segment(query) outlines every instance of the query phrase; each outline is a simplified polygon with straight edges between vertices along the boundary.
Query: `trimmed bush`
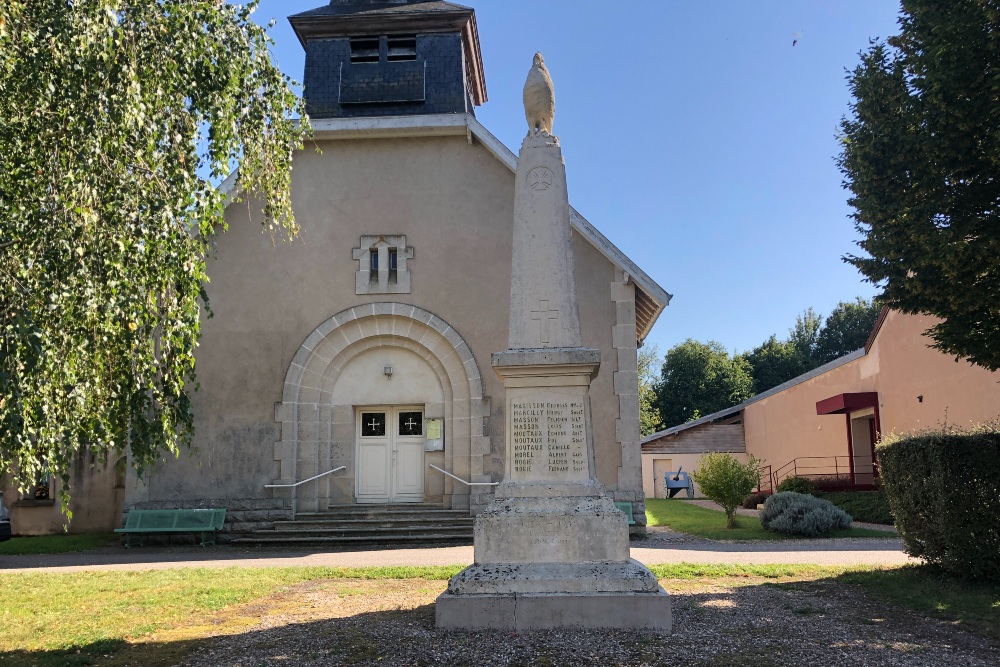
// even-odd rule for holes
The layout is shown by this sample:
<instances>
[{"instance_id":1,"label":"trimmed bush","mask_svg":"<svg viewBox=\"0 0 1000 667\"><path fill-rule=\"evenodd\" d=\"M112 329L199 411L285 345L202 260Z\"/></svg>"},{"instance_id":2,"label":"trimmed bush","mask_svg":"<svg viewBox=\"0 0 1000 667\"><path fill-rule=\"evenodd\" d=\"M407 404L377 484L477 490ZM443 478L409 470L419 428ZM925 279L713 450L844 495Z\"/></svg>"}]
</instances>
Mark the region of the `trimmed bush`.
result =
<instances>
[{"instance_id":1,"label":"trimmed bush","mask_svg":"<svg viewBox=\"0 0 1000 667\"><path fill-rule=\"evenodd\" d=\"M817 489L814 483L810 480L806 478L797 476L791 476L782 480L778 485L776 489L777 492L792 492L802 494L813 495L817 495Z\"/></svg>"},{"instance_id":2,"label":"trimmed bush","mask_svg":"<svg viewBox=\"0 0 1000 667\"><path fill-rule=\"evenodd\" d=\"M886 525L892 525L894 521L888 501L882 491L846 491L840 492L820 493L817 497L828 500L848 513L855 521Z\"/></svg>"},{"instance_id":3,"label":"trimmed bush","mask_svg":"<svg viewBox=\"0 0 1000 667\"><path fill-rule=\"evenodd\" d=\"M760 492L758 493L751 493L745 498L741 506L743 508L752 510L757 509L757 504L763 504L771 494L767 492Z\"/></svg>"},{"instance_id":4,"label":"trimmed bush","mask_svg":"<svg viewBox=\"0 0 1000 667\"><path fill-rule=\"evenodd\" d=\"M709 498L723 507L727 517L727 528L736 528L736 510L751 491L760 484L760 463L751 455L747 455L747 460L744 464L730 454L710 452L703 455L699 460L697 470L692 473L692 477L705 497Z\"/></svg>"},{"instance_id":5,"label":"trimmed bush","mask_svg":"<svg viewBox=\"0 0 1000 667\"><path fill-rule=\"evenodd\" d=\"M907 436L888 435L877 447L883 487L907 553L936 565L953 574L972 580L1000 580L1000 421L966 431L950 428L939 431L929 431Z\"/></svg>"},{"instance_id":6,"label":"trimmed bush","mask_svg":"<svg viewBox=\"0 0 1000 667\"><path fill-rule=\"evenodd\" d=\"M767 500L759 516L761 525L765 529L786 534L813 537L824 535L834 530L851 528L852 519L848 514L828 501L820 499L810 495L793 492L778 492Z\"/></svg>"}]
</instances>

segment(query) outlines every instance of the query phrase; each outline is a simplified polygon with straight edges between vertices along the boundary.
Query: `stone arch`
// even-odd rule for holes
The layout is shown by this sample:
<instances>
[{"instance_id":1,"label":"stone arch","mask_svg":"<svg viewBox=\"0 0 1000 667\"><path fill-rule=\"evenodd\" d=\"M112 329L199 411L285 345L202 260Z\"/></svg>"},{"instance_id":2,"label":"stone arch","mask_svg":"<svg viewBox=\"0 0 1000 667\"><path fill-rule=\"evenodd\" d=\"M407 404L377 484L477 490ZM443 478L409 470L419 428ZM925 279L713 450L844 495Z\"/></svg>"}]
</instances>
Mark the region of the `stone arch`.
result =
<instances>
[{"instance_id":1,"label":"stone arch","mask_svg":"<svg viewBox=\"0 0 1000 667\"><path fill-rule=\"evenodd\" d=\"M281 440L275 446L274 459L279 462L279 484L290 484L345 464L347 471L299 486L294 495L301 510L320 509L330 502L352 502L354 478L354 405L334 405L334 388L341 373L360 355L372 349L403 349L423 360L438 379L444 400L440 406L428 405L428 416L445 419L444 468L469 481L494 481L484 474L483 458L490 453L490 440L485 431L490 408L483 394L482 378L471 348L451 325L432 313L415 306L398 303L374 303L349 308L324 321L305 339L288 366L282 393L282 402L276 405L275 420L280 423ZM479 493L470 498L469 487L449 480L443 480L443 502L458 510L487 502Z\"/></svg>"}]
</instances>

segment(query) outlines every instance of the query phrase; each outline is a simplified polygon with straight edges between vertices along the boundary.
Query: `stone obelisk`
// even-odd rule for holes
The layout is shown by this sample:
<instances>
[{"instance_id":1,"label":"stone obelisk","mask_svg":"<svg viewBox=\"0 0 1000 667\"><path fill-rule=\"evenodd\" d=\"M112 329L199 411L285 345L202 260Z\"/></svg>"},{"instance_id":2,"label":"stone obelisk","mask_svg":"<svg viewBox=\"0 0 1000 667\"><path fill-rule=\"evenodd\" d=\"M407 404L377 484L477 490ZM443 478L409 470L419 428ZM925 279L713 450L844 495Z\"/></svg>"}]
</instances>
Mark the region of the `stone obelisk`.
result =
<instances>
[{"instance_id":1,"label":"stone obelisk","mask_svg":"<svg viewBox=\"0 0 1000 667\"><path fill-rule=\"evenodd\" d=\"M516 175L508 350L493 354L492 366L505 385L506 475L489 507L477 516L474 535L475 563L452 578L436 605L437 627L459 629L617 628L670 631L670 599L649 570L629 557L628 523L596 478L589 394L590 384L600 368L600 350L583 348L575 286L566 175L559 139L551 134L554 103L551 81L541 55L537 53L525 87L525 109L530 131L522 143Z\"/></svg>"}]
</instances>

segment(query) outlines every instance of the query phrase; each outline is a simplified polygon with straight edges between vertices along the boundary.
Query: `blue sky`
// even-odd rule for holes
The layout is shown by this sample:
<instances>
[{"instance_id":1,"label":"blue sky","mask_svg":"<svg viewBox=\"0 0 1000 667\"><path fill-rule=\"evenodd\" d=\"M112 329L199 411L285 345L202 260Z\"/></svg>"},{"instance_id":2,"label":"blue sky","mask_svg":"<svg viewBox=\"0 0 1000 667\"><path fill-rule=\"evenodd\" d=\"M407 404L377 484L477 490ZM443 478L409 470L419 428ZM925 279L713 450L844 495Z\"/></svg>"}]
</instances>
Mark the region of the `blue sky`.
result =
<instances>
[{"instance_id":1,"label":"blue sky","mask_svg":"<svg viewBox=\"0 0 1000 667\"><path fill-rule=\"evenodd\" d=\"M477 118L515 153L525 132L521 91L534 51L542 51L555 83L557 104L554 132L563 142L572 204L674 297L646 342L664 351L686 339L717 340L731 350L750 350L773 333L785 337L797 314L810 305L825 316L840 301L876 293L841 256L855 251L857 237L834 158L839 151L836 128L850 101L845 77L871 39L897 33L898 1L880 0L465 0L477 13L489 101L477 110ZM261 23L276 18L274 56L281 69L297 80L302 78L303 52L285 17L325 4L325 0L262 0L255 18Z\"/></svg>"}]
</instances>

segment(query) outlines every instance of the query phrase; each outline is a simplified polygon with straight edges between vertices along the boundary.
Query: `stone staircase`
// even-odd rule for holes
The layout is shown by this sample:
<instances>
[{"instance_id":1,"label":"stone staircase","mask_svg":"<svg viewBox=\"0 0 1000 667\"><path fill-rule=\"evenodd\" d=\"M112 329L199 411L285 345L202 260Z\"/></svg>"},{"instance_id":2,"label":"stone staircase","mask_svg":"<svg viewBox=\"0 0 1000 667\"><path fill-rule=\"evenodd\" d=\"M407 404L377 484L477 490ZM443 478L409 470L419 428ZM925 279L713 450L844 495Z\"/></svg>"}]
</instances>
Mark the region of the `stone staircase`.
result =
<instances>
[{"instance_id":1,"label":"stone staircase","mask_svg":"<svg viewBox=\"0 0 1000 667\"><path fill-rule=\"evenodd\" d=\"M272 529L261 530L229 540L230 544L258 546L297 547L322 547L334 550L359 550L375 548L405 548L435 546L472 545L474 518L465 510L448 510L440 506L419 504L399 504L395 505L346 505L332 507L326 511L297 514L295 521L275 521Z\"/></svg>"}]
</instances>

